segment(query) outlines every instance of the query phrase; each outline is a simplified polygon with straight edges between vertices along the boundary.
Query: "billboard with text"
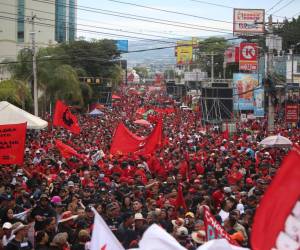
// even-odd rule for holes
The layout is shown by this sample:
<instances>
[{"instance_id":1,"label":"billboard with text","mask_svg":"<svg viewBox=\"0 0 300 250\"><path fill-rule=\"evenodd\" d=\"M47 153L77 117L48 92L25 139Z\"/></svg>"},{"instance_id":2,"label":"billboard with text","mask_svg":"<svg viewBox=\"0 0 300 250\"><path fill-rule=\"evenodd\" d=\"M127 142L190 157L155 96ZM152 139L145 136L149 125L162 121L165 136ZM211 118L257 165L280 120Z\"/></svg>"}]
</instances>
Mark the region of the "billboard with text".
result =
<instances>
[{"instance_id":1,"label":"billboard with text","mask_svg":"<svg viewBox=\"0 0 300 250\"><path fill-rule=\"evenodd\" d=\"M239 35L251 35L260 34L264 33L265 29L264 21L265 19L265 10L263 9L239 9L235 8L234 10L233 17L233 31L234 35L238 36Z\"/></svg>"}]
</instances>

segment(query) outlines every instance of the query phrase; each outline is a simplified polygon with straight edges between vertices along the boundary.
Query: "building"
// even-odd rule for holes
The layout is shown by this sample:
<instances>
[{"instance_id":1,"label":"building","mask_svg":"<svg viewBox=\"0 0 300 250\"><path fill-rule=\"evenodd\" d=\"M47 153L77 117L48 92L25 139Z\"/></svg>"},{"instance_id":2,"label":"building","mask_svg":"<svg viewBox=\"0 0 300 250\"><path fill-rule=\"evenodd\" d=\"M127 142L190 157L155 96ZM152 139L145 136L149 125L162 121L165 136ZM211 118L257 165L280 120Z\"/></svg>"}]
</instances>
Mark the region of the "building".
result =
<instances>
[{"instance_id":1,"label":"building","mask_svg":"<svg viewBox=\"0 0 300 250\"><path fill-rule=\"evenodd\" d=\"M74 41L76 36L76 10L75 8L76 0L57 0L53 2L30 0L0 0L1 17L0 28L0 62L7 61L15 61L17 57L18 53L21 49L31 49L32 45L32 35L33 25L32 20L34 16L35 39L37 48L45 47L53 45L63 42ZM9 78L9 74L3 65L0 69L0 80Z\"/></svg>"},{"instance_id":2,"label":"building","mask_svg":"<svg viewBox=\"0 0 300 250\"><path fill-rule=\"evenodd\" d=\"M55 39L58 43L74 41L76 37L76 21L77 17L76 10L76 0L55 0Z\"/></svg>"}]
</instances>

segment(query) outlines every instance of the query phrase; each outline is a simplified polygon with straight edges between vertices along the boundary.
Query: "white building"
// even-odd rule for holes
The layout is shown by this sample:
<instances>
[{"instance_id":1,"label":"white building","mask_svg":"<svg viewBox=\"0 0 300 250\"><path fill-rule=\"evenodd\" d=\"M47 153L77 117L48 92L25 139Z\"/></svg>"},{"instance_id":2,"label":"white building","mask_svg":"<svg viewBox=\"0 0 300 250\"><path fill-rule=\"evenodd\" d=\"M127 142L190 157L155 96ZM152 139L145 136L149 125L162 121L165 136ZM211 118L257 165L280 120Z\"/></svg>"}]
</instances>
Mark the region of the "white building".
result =
<instances>
[{"instance_id":1,"label":"white building","mask_svg":"<svg viewBox=\"0 0 300 250\"><path fill-rule=\"evenodd\" d=\"M76 36L76 0L57 0L49 1L27 0L0 0L0 62L7 61L15 61L20 50L25 48L32 49L32 17L35 17L35 39L37 48L45 47L56 44L58 42L63 42L74 41ZM0 67L0 80L9 78L9 75L4 66Z\"/></svg>"},{"instance_id":2,"label":"white building","mask_svg":"<svg viewBox=\"0 0 300 250\"><path fill-rule=\"evenodd\" d=\"M19 51L24 48L31 48L31 38L32 26L31 17L35 15L35 29L36 47L44 47L55 43L55 4L49 4L32 0L0 0L1 20L0 25L0 61L7 60L15 60Z\"/></svg>"}]
</instances>

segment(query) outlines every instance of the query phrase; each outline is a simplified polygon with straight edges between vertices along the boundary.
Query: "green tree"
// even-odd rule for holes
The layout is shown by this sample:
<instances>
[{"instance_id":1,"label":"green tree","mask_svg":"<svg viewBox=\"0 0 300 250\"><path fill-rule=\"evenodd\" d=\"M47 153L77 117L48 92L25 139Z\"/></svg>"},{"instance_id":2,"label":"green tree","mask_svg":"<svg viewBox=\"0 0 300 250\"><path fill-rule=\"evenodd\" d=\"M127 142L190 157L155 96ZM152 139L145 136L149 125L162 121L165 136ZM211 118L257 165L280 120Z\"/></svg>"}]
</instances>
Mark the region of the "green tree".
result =
<instances>
[{"instance_id":1,"label":"green tree","mask_svg":"<svg viewBox=\"0 0 300 250\"><path fill-rule=\"evenodd\" d=\"M300 16L297 17L299 18L293 18L291 21L285 20L284 25L274 32L283 38L283 50L287 50L291 49L291 45L295 45L300 42ZM300 53L300 46L296 46L298 47L295 47L295 53Z\"/></svg>"},{"instance_id":2,"label":"green tree","mask_svg":"<svg viewBox=\"0 0 300 250\"><path fill-rule=\"evenodd\" d=\"M24 82L18 80L12 79L10 80L5 80L1 82L0 87L0 100L4 101L4 100L9 102L24 109L30 110L32 108L32 104L33 104L29 88L28 87Z\"/></svg>"},{"instance_id":3,"label":"green tree","mask_svg":"<svg viewBox=\"0 0 300 250\"><path fill-rule=\"evenodd\" d=\"M196 54L196 65L200 66L200 68L204 71L208 72L209 77L211 73L211 55L213 52L214 56L214 73L216 78L218 75L222 75L224 58L224 52L230 45L226 39L221 37L211 37L199 42L199 48L197 53Z\"/></svg>"}]
</instances>

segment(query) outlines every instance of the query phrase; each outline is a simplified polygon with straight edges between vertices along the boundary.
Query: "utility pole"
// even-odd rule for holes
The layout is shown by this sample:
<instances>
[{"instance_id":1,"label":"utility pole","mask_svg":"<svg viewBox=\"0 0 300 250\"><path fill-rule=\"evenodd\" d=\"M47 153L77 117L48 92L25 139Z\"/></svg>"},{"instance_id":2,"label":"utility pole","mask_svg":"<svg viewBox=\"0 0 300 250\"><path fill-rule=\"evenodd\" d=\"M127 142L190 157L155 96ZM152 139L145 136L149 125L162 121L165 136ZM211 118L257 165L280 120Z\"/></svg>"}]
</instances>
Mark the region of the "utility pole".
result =
<instances>
[{"instance_id":1,"label":"utility pole","mask_svg":"<svg viewBox=\"0 0 300 250\"><path fill-rule=\"evenodd\" d=\"M214 54L212 51L211 56L211 81L213 84L214 80Z\"/></svg>"},{"instance_id":2,"label":"utility pole","mask_svg":"<svg viewBox=\"0 0 300 250\"><path fill-rule=\"evenodd\" d=\"M33 87L34 111L34 115L37 116L38 116L38 97L37 78L37 72L36 53L36 40L35 34L36 36L35 27L35 22L36 14L35 16L32 12L31 20L32 24L31 36L32 42L32 54L33 58L32 59L33 77Z\"/></svg>"},{"instance_id":3,"label":"utility pole","mask_svg":"<svg viewBox=\"0 0 300 250\"><path fill-rule=\"evenodd\" d=\"M274 132L274 108L271 91L270 91L271 86L269 86L268 95L268 132ZM267 60L267 71L266 78L267 78L272 75L273 69L273 53L272 48L268 47ZM269 32L271 36L271 40L273 36L273 24L272 15L270 15L269 18L268 23L269 21Z\"/></svg>"}]
</instances>

